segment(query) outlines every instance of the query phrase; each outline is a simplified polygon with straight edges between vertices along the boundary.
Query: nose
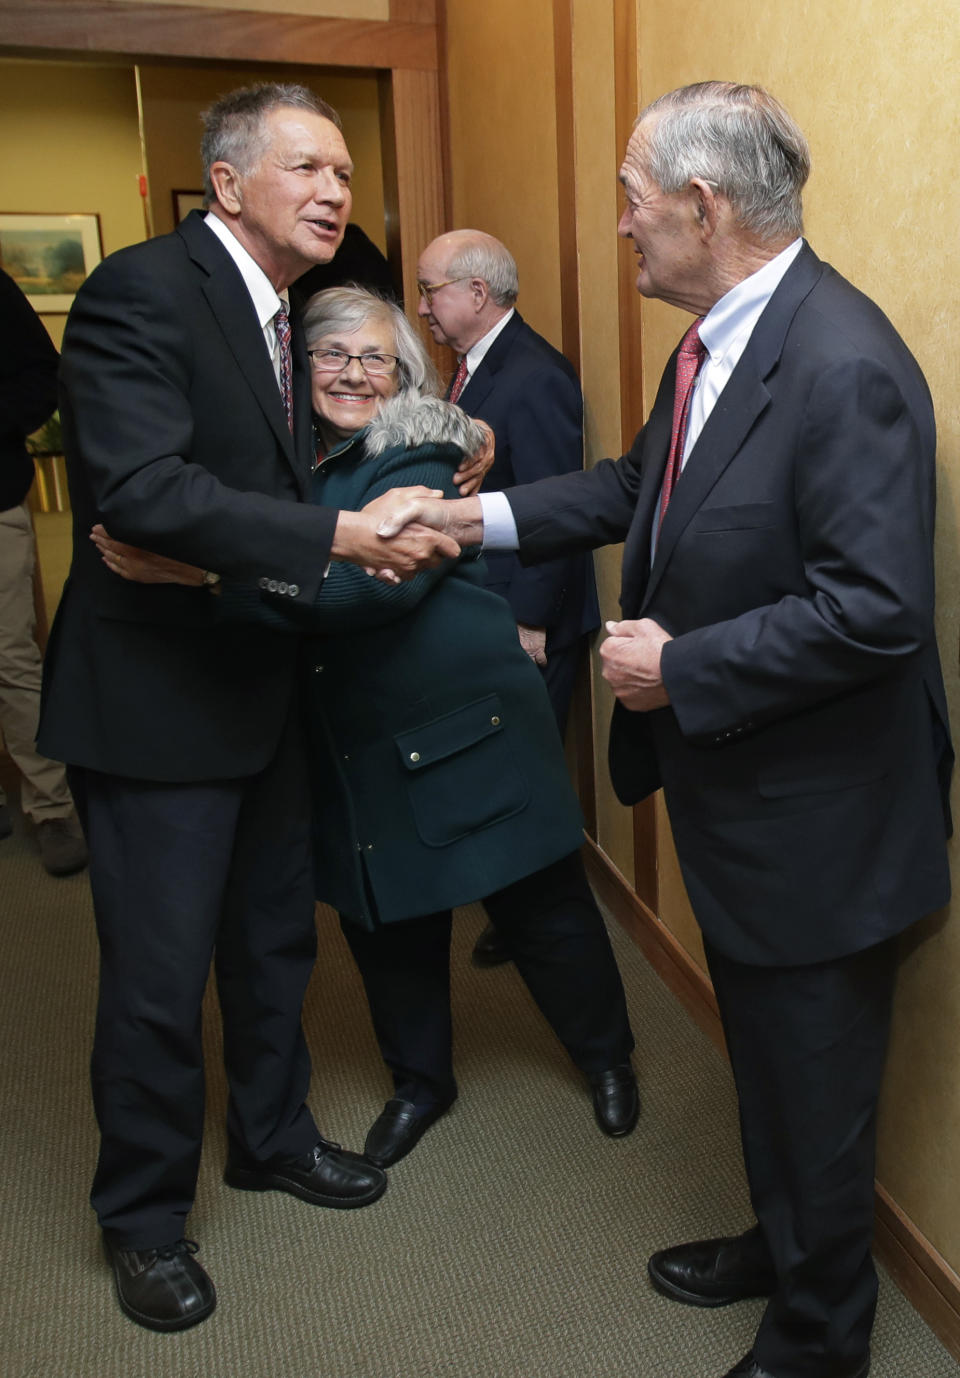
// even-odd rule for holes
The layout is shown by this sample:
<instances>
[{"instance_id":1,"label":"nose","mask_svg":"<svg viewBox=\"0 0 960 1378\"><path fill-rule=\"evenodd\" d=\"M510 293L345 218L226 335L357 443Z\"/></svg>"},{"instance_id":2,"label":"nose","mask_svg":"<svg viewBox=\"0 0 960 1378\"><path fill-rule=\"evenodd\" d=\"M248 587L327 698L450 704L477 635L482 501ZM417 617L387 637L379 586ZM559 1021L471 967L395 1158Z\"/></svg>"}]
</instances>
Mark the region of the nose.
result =
<instances>
[{"instance_id":1,"label":"nose","mask_svg":"<svg viewBox=\"0 0 960 1378\"><path fill-rule=\"evenodd\" d=\"M315 193L315 199L330 205L339 206L344 205L350 193L348 187L343 183L332 169L324 167L318 177Z\"/></svg>"},{"instance_id":2,"label":"nose","mask_svg":"<svg viewBox=\"0 0 960 1378\"><path fill-rule=\"evenodd\" d=\"M366 375L358 359L350 358L338 377L342 380L346 381L353 385L358 385L366 380Z\"/></svg>"},{"instance_id":3,"label":"nose","mask_svg":"<svg viewBox=\"0 0 960 1378\"><path fill-rule=\"evenodd\" d=\"M631 238L632 220L628 207L625 207L618 221L617 232L619 236L626 238Z\"/></svg>"},{"instance_id":4,"label":"nose","mask_svg":"<svg viewBox=\"0 0 960 1378\"><path fill-rule=\"evenodd\" d=\"M429 315L431 309L427 300L424 296L420 295L418 299L417 313L419 317L425 317Z\"/></svg>"}]
</instances>

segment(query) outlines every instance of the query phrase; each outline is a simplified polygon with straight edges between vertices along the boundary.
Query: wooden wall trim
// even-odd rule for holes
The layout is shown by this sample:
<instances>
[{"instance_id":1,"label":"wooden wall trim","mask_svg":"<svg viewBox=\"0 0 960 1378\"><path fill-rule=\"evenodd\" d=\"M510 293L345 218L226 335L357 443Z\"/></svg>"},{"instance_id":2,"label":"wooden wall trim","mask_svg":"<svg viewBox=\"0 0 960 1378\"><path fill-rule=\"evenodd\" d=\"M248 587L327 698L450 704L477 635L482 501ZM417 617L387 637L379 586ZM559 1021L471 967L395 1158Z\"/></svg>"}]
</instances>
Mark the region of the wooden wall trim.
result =
<instances>
[{"instance_id":1,"label":"wooden wall trim","mask_svg":"<svg viewBox=\"0 0 960 1378\"><path fill-rule=\"evenodd\" d=\"M0 47L34 55L162 57L360 67L437 70L439 59L435 24L408 20L362 21L161 4L129 4L122 0L30 0L0 0ZM404 12L426 12L425 6L415 11L408 5Z\"/></svg>"},{"instance_id":2,"label":"wooden wall trim","mask_svg":"<svg viewBox=\"0 0 960 1378\"><path fill-rule=\"evenodd\" d=\"M656 916L641 902L623 875L601 849L588 837L584 856L590 880L601 903L631 936L660 977L698 1025L723 1050L724 1042L716 1003L708 977ZM874 1252L896 1285L954 1358L960 1360L960 1277L890 1197L878 1182L875 1195L875 1231Z\"/></svg>"},{"instance_id":3,"label":"wooden wall trim","mask_svg":"<svg viewBox=\"0 0 960 1378\"><path fill-rule=\"evenodd\" d=\"M572 0L553 0L557 175L559 218L558 225L560 289L561 349L579 375L581 367L581 336L579 284L579 262L577 248L576 156L574 118Z\"/></svg>"}]
</instances>

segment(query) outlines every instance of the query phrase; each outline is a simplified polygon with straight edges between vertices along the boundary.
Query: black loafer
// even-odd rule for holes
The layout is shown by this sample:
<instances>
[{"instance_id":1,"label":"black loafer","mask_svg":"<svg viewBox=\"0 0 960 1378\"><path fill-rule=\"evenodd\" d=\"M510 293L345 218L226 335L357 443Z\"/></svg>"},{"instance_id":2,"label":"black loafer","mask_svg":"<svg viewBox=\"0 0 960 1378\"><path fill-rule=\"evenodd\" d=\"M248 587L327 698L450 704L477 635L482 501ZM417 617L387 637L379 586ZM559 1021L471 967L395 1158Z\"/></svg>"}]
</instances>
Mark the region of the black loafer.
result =
<instances>
[{"instance_id":1,"label":"black loafer","mask_svg":"<svg viewBox=\"0 0 960 1378\"><path fill-rule=\"evenodd\" d=\"M732 1369L726 1374L724 1378L775 1378L770 1372L758 1364L751 1351ZM863 1360L857 1361L851 1366L838 1369L834 1368L830 1370L830 1378L867 1378L870 1367L870 1359L869 1355Z\"/></svg>"},{"instance_id":2,"label":"black loafer","mask_svg":"<svg viewBox=\"0 0 960 1378\"><path fill-rule=\"evenodd\" d=\"M488 968L507 963L512 960L495 928L489 924L478 937L472 951L471 958L473 965L482 968Z\"/></svg>"},{"instance_id":3,"label":"black loafer","mask_svg":"<svg viewBox=\"0 0 960 1378\"><path fill-rule=\"evenodd\" d=\"M385 1168L397 1162L413 1149L427 1130L451 1107L455 1096L425 1112L419 1112L412 1103L399 1098L390 1099L368 1133L364 1147L364 1157L378 1167Z\"/></svg>"},{"instance_id":4,"label":"black loafer","mask_svg":"<svg viewBox=\"0 0 960 1378\"><path fill-rule=\"evenodd\" d=\"M232 1150L224 1173L224 1183L235 1188L253 1191L279 1190L293 1195L311 1204L339 1208L355 1208L371 1204L383 1194L388 1183L385 1174L362 1157L322 1138L308 1153L298 1158L275 1157L264 1163L258 1163Z\"/></svg>"},{"instance_id":5,"label":"black loafer","mask_svg":"<svg viewBox=\"0 0 960 1378\"><path fill-rule=\"evenodd\" d=\"M639 1097L635 1075L630 1063L623 1063L613 1068L589 1077L596 1120L603 1132L612 1137L621 1137L631 1133L637 1122L639 1111Z\"/></svg>"},{"instance_id":6,"label":"black loafer","mask_svg":"<svg viewBox=\"0 0 960 1378\"><path fill-rule=\"evenodd\" d=\"M163 1247L138 1250L125 1250L115 1245L104 1235L104 1250L113 1270L119 1304L124 1313L135 1322L149 1329L167 1332L185 1329L206 1319L216 1307L216 1293L212 1280L193 1256L199 1250L196 1242L183 1239Z\"/></svg>"},{"instance_id":7,"label":"black loafer","mask_svg":"<svg viewBox=\"0 0 960 1378\"><path fill-rule=\"evenodd\" d=\"M652 1283L661 1293L686 1304L707 1307L718 1307L751 1298L771 1296L776 1288L776 1278L772 1264L758 1226L740 1236L716 1238L679 1245L656 1253L649 1259L648 1272Z\"/></svg>"}]
</instances>

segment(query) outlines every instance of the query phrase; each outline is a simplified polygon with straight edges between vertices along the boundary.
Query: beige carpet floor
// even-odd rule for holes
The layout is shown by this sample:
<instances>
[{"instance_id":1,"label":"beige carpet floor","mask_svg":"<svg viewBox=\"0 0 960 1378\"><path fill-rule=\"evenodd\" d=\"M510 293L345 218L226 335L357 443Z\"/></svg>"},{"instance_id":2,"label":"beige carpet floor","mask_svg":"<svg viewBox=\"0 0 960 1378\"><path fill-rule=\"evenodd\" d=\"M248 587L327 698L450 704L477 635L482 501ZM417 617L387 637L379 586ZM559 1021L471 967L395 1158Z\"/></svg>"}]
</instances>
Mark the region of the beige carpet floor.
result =
<instances>
[{"instance_id":1,"label":"beige carpet floor","mask_svg":"<svg viewBox=\"0 0 960 1378\"><path fill-rule=\"evenodd\" d=\"M48 878L19 819L16 835L0 844L0 1107L0 1374L12 1378L718 1378L747 1350L760 1312L759 1302L708 1312L678 1306L653 1293L645 1278L645 1259L653 1248L704 1233L736 1231L750 1222L738 1151L734 1098L728 1069L618 929L613 933L634 1020L644 1112L634 1135L611 1142L595 1128L585 1088L532 1005L513 968L476 972L467 957L483 916L475 907L458 915L453 960L459 1101L410 1157L393 1169L382 1201L363 1211L323 1211L277 1194L235 1193L222 1184L224 1092L215 1008L208 1008L209 1113L199 1192L189 1227L221 1298L212 1320L179 1336L154 1335L127 1321L116 1307L86 1194L97 1141L85 1078L96 987L96 953L87 877ZM324 910L318 916L321 952L305 1015L316 1068L311 1100L324 1132L357 1149L390 1090L371 1035L360 987L334 917ZM891 1283L883 1277L872 1378L957 1378L960 1371Z\"/></svg>"}]
</instances>

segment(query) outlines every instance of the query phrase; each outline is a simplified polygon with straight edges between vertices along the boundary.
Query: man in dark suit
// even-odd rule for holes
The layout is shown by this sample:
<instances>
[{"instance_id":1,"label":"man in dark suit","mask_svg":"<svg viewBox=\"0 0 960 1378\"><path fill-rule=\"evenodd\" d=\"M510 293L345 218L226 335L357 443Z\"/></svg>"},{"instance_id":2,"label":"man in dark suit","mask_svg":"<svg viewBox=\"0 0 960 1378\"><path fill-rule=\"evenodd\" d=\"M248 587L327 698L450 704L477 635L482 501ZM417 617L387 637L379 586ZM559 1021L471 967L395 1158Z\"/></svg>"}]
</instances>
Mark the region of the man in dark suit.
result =
<instances>
[{"instance_id":1,"label":"man in dark suit","mask_svg":"<svg viewBox=\"0 0 960 1378\"><path fill-rule=\"evenodd\" d=\"M418 261L419 315L425 319L435 340L453 349L460 358L449 395L471 415L488 422L495 434L495 462L484 480L483 491L495 491L548 476L580 471L583 458L583 406L579 379L567 359L526 323L515 308L519 287L516 263L506 247L491 235L468 229L446 233L429 244ZM577 668L586 648L586 636L600 626L592 561L588 552L569 552L534 566L523 565L515 551L490 551L485 558L488 587L507 599L517 623L521 643L541 669L562 737L565 731ZM492 924L478 938L473 954L474 963L488 967L510 959Z\"/></svg>"},{"instance_id":2,"label":"man in dark suit","mask_svg":"<svg viewBox=\"0 0 960 1378\"><path fill-rule=\"evenodd\" d=\"M908 350L880 310L819 259L802 239L801 192L810 167L806 141L785 110L760 89L715 82L674 91L641 113L620 171L627 202L618 228L635 244L640 292L684 308L699 318L668 365L649 420L623 459L502 495L525 559L625 539L621 622L608 624L604 672L618 696L610 744L610 769L620 799L631 804L663 785L684 878L703 933L737 1087L745 1164L757 1223L745 1235L678 1246L653 1255L648 1268L655 1286L678 1301L710 1307L757 1295L770 1297L751 1350L726 1378L865 1378L877 1292L871 1255L876 1109L888 1032L898 933L949 898L947 792L952 759L933 621L934 418L925 381ZM444 506L402 499L386 533L408 516L428 518L463 542L477 539L479 499ZM509 542L510 533L486 498L488 538Z\"/></svg>"},{"instance_id":3,"label":"man in dark suit","mask_svg":"<svg viewBox=\"0 0 960 1378\"><path fill-rule=\"evenodd\" d=\"M310 1067L299 1015L316 948L308 844L309 811L298 729L295 639L249 628L240 633L212 625L218 575L252 578L280 597L313 601L331 557L408 573L429 548L388 551L368 518L303 504L313 454L308 361L299 327L287 314L286 288L311 264L332 257L349 216L352 164L334 111L302 87L266 85L232 93L207 112L203 149L207 213L193 213L173 234L114 253L91 275L78 294L64 337L61 408L74 519L74 560L50 643L40 741L45 753L65 761L88 841L102 972L91 1075L102 1144L92 1194L123 1311L142 1326L179 1330L211 1314L216 1293L183 1229L195 1193L204 1111L200 1010L211 958L215 961L229 1087L227 1184L241 1189L287 1191L313 1204L348 1207L374 1202L387 1185L384 1173L321 1137L306 1104ZM118 537L204 567L198 587L140 586L115 578L100 562L87 534L98 521Z\"/></svg>"}]
</instances>

